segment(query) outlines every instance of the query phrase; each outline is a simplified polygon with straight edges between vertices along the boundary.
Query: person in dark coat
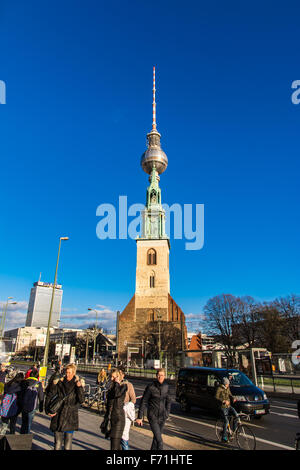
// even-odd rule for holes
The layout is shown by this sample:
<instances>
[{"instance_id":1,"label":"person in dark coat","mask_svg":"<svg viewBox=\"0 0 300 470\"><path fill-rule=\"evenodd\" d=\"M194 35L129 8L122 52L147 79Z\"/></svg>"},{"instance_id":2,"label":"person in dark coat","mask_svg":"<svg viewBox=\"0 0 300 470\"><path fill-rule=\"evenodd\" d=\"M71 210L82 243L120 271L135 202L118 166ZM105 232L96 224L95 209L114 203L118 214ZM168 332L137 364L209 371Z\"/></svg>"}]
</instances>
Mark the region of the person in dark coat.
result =
<instances>
[{"instance_id":1,"label":"person in dark coat","mask_svg":"<svg viewBox=\"0 0 300 470\"><path fill-rule=\"evenodd\" d=\"M21 410L20 398L21 392L21 384L24 379L24 375L22 372L18 372L9 382L5 384L4 391L4 395L7 394L11 395L15 393L17 397L16 400L16 407L14 407L15 411L14 413L9 413L9 417L1 417L2 422L9 428L9 434L15 434L16 424L18 415ZM11 412L12 405L10 409Z\"/></svg>"},{"instance_id":2,"label":"person in dark coat","mask_svg":"<svg viewBox=\"0 0 300 470\"><path fill-rule=\"evenodd\" d=\"M151 448L151 450L163 450L163 446L162 433L165 422L169 417L171 406L171 402L169 389L169 385L164 382L165 378L165 370L160 368L157 372L157 379L147 386L144 392L140 405L137 420L136 418L136 423L141 426L143 425L143 417L145 406L147 406L147 415L150 426L154 436Z\"/></svg>"},{"instance_id":3,"label":"person in dark coat","mask_svg":"<svg viewBox=\"0 0 300 470\"><path fill-rule=\"evenodd\" d=\"M79 420L78 411L80 404L84 402L84 382L76 375L76 368L75 364L69 364L66 368L66 374L64 378L55 377L47 390L45 404L45 411L51 418L50 429L54 434L54 450L61 450L63 442L64 440L64 450L72 450L72 444L73 434L79 427ZM67 396L60 409L56 414L49 414L49 404L52 397L57 394L62 398Z\"/></svg>"},{"instance_id":4,"label":"person in dark coat","mask_svg":"<svg viewBox=\"0 0 300 470\"><path fill-rule=\"evenodd\" d=\"M20 433L23 434L29 434L31 430L32 422L36 413L39 408L40 413L43 411L44 393L42 384L39 380L39 371L35 368L33 368L28 378L24 380L21 384L20 403L22 415L22 423Z\"/></svg>"},{"instance_id":5,"label":"person in dark coat","mask_svg":"<svg viewBox=\"0 0 300 470\"><path fill-rule=\"evenodd\" d=\"M1 363L0 366L0 401L2 397L4 392L4 386L6 381L6 377L8 373L8 372L4 364Z\"/></svg>"},{"instance_id":6,"label":"person in dark coat","mask_svg":"<svg viewBox=\"0 0 300 470\"><path fill-rule=\"evenodd\" d=\"M113 369L111 373L111 380L112 384L107 393L107 397L106 412L101 427L102 432L110 437L111 443L111 450L121 450L121 441L123 432L125 425L125 413L123 408L127 389L127 385L125 384L119 385L122 379L122 375L118 369Z\"/></svg>"}]
</instances>

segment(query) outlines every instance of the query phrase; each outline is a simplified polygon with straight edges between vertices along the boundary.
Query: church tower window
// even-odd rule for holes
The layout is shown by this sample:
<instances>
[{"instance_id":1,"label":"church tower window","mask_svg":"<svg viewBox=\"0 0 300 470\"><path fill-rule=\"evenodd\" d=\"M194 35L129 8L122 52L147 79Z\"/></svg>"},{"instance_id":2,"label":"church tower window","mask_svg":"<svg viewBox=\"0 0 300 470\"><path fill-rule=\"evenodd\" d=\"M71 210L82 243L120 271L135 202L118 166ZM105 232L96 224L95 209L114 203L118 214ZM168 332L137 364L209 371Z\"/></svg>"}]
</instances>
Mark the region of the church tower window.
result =
<instances>
[{"instance_id":1,"label":"church tower window","mask_svg":"<svg viewBox=\"0 0 300 470\"><path fill-rule=\"evenodd\" d=\"M150 265L155 265L157 264L157 260L156 251L152 248L148 250L147 255L147 264Z\"/></svg>"},{"instance_id":2,"label":"church tower window","mask_svg":"<svg viewBox=\"0 0 300 470\"><path fill-rule=\"evenodd\" d=\"M155 286L155 277L156 276L152 275L150 277L150 288L154 288Z\"/></svg>"}]
</instances>

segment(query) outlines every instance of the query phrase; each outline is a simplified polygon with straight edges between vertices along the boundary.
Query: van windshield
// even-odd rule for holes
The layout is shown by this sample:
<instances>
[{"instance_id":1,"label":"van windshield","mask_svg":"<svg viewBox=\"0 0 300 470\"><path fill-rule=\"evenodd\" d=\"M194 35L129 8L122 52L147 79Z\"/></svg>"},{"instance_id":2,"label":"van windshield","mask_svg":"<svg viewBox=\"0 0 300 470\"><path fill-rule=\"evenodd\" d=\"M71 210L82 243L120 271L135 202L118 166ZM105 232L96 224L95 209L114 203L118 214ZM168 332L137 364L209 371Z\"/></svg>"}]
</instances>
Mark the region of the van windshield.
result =
<instances>
[{"instance_id":1,"label":"van windshield","mask_svg":"<svg viewBox=\"0 0 300 470\"><path fill-rule=\"evenodd\" d=\"M243 373L238 371L227 371L229 372L224 372L224 374L222 374L222 377L228 377L230 381L230 385L238 387L248 386L253 384L249 378Z\"/></svg>"}]
</instances>

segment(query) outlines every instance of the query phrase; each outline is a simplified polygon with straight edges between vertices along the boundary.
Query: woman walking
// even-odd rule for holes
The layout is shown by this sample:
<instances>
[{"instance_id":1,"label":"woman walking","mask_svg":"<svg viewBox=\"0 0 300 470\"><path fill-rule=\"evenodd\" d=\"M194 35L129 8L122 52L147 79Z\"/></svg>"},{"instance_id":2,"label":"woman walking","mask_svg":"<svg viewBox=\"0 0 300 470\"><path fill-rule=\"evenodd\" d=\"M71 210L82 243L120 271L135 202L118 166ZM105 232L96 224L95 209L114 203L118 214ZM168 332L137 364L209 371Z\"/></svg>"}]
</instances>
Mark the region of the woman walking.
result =
<instances>
[{"instance_id":1,"label":"woman walking","mask_svg":"<svg viewBox=\"0 0 300 470\"><path fill-rule=\"evenodd\" d=\"M45 403L45 411L51 418L50 428L54 435L54 450L61 450L64 441L64 450L72 450L72 441L74 431L78 430L79 422L78 411L80 404L84 402L84 398L83 381L76 375L76 368L75 364L69 364L66 368L66 373L65 377L59 378L60 377L54 378L47 391ZM51 406L53 399L57 395L62 402L59 410L55 413L51 412Z\"/></svg>"},{"instance_id":2,"label":"woman walking","mask_svg":"<svg viewBox=\"0 0 300 470\"><path fill-rule=\"evenodd\" d=\"M101 431L108 436L109 435L111 442L111 450L121 450L121 441L125 423L124 401L127 389L127 384L121 384L122 376L118 369L113 369L111 373L111 378L112 384L107 394L107 400L106 411L103 422L101 425Z\"/></svg>"}]
</instances>

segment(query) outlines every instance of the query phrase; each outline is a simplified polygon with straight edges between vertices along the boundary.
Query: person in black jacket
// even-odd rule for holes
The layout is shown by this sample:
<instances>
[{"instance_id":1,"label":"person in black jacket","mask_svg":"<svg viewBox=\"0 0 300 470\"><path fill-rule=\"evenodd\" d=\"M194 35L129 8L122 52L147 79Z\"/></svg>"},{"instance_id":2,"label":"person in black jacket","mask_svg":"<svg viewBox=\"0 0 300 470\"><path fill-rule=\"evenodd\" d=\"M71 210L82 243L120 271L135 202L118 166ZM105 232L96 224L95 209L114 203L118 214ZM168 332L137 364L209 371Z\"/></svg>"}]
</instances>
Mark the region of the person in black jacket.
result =
<instances>
[{"instance_id":1,"label":"person in black jacket","mask_svg":"<svg viewBox=\"0 0 300 470\"><path fill-rule=\"evenodd\" d=\"M83 380L80 380L76 373L76 364L69 364L66 368L66 376L61 378L58 375L47 388L45 403L45 411L51 418L50 429L54 434L54 450L61 450L63 442L64 440L64 450L72 450L72 440L74 431L78 430L79 424L79 420L78 411L80 404L84 402L84 397ZM53 414L49 413L49 406L51 398L58 393L60 398L66 397L61 407L57 413Z\"/></svg>"},{"instance_id":2,"label":"person in black jacket","mask_svg":"<svg viewBox=\"0 0 300 470\"><path fill-rule=\"evenodd\" d=\"M122 376L119 369L113 369L111 373L111 380L112 384L107 393L107 397L106 412L101 427L101 431L111 438L111 450L121 450L121 441L123 432L125 425L125 421L124 402L127 389L127 384L120 385L122 378Z\"/></svg>"},{"instance_id":3,"label":"person in black jacket","mask_svg":"<svg viewBox=\"0 0 300 470\"><path fill-rule=\"evenodd\" d=\"M16 406L12 405L11 406L7 417L1 417L2 422L7 426L7 430L9 426L9 434L15 434L16 425L18 414L20 413L21 407L20 403L21 385L24 379L24 375L22 372L18 372L9 382L5 384L4 391L4 395L7 394L11 395L14 394L17 396L16 401ZM15 408L13 413L12 408Z\"/></svg>"},{"instance_id":4,"label":"person in black jacket","mask_svg":"<svg viewBox=\"0 0 300 470\"><path fill-rule=\"evenodd\" d=\"M38 379L39 375L39 371L36 369L32 369L29 377L24 380L21 384L20 401L22 416L21 434L30 434L32 422L38 408L41 413L43 411L44 393L42 383Z\"/></svg>"},{"instance_id":5,"label":"person in black jacket","mask_svg":"<svg viewBox=\"0 0 300 470\"><path fill-rule=\"evenodd\" d=\"M136 418L136 423L141 426L143 425L143 414L146 405L147 407L147 417L152 431L154 435L151 450L163 450L162 431L166 420L168 419L171 407L171 401L169 391L169 385L165 383L165 369L159 369L156 375L157 379L147 386L144 392L140 405L137 420Z\"/></svg>"}]
</instances>

